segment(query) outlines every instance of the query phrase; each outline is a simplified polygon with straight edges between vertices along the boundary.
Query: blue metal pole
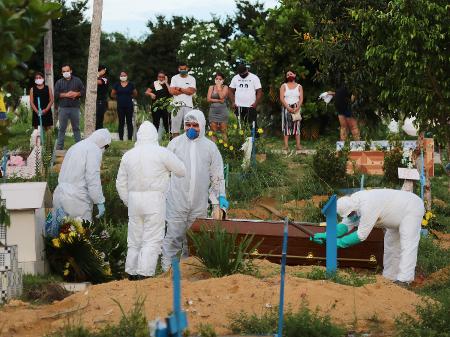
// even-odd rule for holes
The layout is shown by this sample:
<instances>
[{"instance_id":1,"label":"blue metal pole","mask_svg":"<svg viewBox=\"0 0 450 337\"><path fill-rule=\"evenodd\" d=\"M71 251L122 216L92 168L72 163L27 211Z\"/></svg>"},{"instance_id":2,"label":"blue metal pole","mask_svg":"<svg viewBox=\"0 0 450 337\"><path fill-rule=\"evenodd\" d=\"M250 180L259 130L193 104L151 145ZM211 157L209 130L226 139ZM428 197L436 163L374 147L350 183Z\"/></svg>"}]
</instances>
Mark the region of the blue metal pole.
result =
<instances>
[{"instance_id":1,"label":"blue metal pole","mask_svg":"<svg viewBox=\"0 0 450 337\"><path fill-rule=\"evenodd\" d=\"M421 175L420 177L421 189L420 191L422 200L424 200L424 194L425 180L425 176L424 161L423 148L421 151Z\"/></svg>"},{"instance_id":2,"label":"blue metal pole","mask_svg":"<svg viewBox=\"0 0 450 337\"><path fill-rule=\"evenodd\" d=\"M337 268L337 222L336 195L333 195L329 200L322 210L322 214L326 215L326 224L327 222L326 230L326 234L327 238L326 243L326 270L327 274L332 274L336 272Z\"/></svg>"},{"instance_id":3,"label":"blue metal pole","mask_svg":"<svg viewBox=\"0 0 450 337\"><path fill-rule=\"evenodd\" d=\"M173 296L174 310L174 314L176 321L176 325L177 329L176 334L177 337L182 337L181 320L181 285L180 276L179 261L176 257L172 259L173 277L173 283L174 291Z\"/></svg>"},{"instance_id":4,"label":"blue metal pole","mask_svg":"<svg viewBox=\"0 0 450 337\"><path fill-rule=\"evenodd\" d=\"M278 333L274 337L282 337L283 324L284 318L284 297L285 275L286 259L287 253L288 231L289 220L287 216L284 221L283 242L282 251L281 270L280 289L279 310L278 329Z\"/></svg>"}]
</instances>

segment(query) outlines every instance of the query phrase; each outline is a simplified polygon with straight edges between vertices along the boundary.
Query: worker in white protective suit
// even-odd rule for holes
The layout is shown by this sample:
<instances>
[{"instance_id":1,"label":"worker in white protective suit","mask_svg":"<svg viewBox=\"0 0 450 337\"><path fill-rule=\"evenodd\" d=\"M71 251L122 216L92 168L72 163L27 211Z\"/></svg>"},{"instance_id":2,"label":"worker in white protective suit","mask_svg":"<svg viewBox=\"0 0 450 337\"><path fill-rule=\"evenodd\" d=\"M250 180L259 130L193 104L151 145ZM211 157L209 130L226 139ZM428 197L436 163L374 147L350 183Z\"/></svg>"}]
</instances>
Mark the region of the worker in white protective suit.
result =
<instances>
[{"instance_id":1,"label":"worker in white protective suit","mask_svg":"<svg viewBox=\"0 0 450 337\"><path fill-rule=\"evenodd\" d=\"M192 110L185 115L184 124L185 133L175 138L169 143L168 147L184 164L186 168L186 177L180 178L172 175L167 201L167 229L162 248L162 267L166 272L170 267L172 258L181 250L183 258L188 255L186 233L196 218L207 217L208 197L214 206L219 204L221 209L227 209L229 205L225 193L224 171L222 157L216 145L204 136L206 121L203 113L198 110Z\"/></svg>"},{"instance_id":2,"label":"worker in white protective suit","mask_svg":"<svg viewBox=\"0 0 450 337\"><path fill-rule=\"evenodd\" d=\"M342 223L337 226L338 239L337 244L338 248L346 248L362 242L367 238L374 227L380 227L385 229L384 246L384 265L383 276L401 285L411 283L414 279L422 219L425 211L423 201L416 195L410 192L390 189L375 189L357 192L351 195L340 198L337 202L337 212L343 218ZM323 233L314 235L313 240L318 243L327 238ZM357 230L348 234L356 226Z\"/></svg>"},{"instance_id":3,"label":"worker in white protective suit","mask_svg":"<svg viewBox=\"0 0 450 337\"><path fill-rule=\"evenodd\" d=\"M97 217L103 216L105 211L104 204L105 200L102 189L100 175L100 171L103 151L108 148L111 141L111 135L107 129L98 129L87 138L71 146L65 155L58 178L58 185L55 190L53 198L53 203L54 209L61 208L69 216L74 218L79 217L88 221L92 221L92 217L93 205L96 204L98 209Z\"/></svg>"},{"instance_id":4,"label":"worker in white protective suit","mask_svg":"<svg viewBox=\"0 0 450 337\"><path fill-rule=\"evenodd\" d=\"M161 252L161 245L164 237L165 225L166 197L171 173L181 179L185 174L185 166L174 154L165 148L158 145L158 132L152 123L145 121L140 127L137 133L137 140L134 148L125 153L121 161L116 182L116 187L121 200L127 205L129 218L128 227L128 249L125 268L130 280L139 279L154 276L159 256Z\"/></svg>"}]
</instances>

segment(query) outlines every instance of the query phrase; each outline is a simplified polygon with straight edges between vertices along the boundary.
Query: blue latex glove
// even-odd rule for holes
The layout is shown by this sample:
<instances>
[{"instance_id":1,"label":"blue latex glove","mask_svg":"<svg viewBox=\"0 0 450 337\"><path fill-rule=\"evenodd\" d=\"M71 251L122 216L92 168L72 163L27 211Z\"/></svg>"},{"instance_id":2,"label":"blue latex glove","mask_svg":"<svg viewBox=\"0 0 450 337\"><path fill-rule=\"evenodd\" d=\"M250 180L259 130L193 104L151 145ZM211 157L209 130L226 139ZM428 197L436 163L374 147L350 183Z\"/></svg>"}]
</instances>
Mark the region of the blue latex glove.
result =
<instances>
[{"instance_id":1,"label":"blue latex glove","mask_svg":"<svg viewBox=\"0 0 450 337\"><path fill-rule=\"evenodd\" d=\"M104 203L99 203L101 204L97 204L98 211L98 215L97 213L96 218L99 218L103 216L105 212L105 207Z\"/></svg>"},{"instance_id":2,"label":"blue latex glove","mask_svg":"<svg viewBox=\"0 0 450 337\"><path fill-rule=\"evenodd\" d=\"M337 241L337 247L340 248L347 248L360 243L362 242L359 238L356 231L352 233L341 238L338 238Z\"/></svg>"},{"instance_id":3,"label":"blue latex glove","mask_svg":"<svg viewBox=\"0 0 450 337\"><path fill-rule=\"evenodd\" d=\"M229 203L225 196L219 196L219 205L221 209L225 209L225 210L229 208Z\"/></svg>"},{"instance_id":4,"label":"blue latex glove","mask_svg":"<svg viewBox=\"0 0 450 337\"><path fill-rule=\"evenodd\" d=\"M326 233L315 233L313 237L309 237L311 238L309 239L315 243L320 244L324 244L326 241Z\"/></svg>"}]
</instances>

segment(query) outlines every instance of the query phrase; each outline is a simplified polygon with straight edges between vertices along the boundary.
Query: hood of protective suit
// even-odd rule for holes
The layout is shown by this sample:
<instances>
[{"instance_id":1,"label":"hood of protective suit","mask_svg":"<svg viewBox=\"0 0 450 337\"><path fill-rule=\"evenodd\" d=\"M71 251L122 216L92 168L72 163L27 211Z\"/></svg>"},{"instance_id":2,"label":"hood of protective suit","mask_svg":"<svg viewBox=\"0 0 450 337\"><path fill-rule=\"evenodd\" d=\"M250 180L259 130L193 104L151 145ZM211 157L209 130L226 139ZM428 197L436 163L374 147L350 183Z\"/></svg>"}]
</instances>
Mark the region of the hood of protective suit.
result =
<instances>
[{"instance_id":1,"label":"hood of protective suit","mask_svg":"<svg viewBox=\"0 0 450 337\"><path fill-rule=\"evenodd\" d=\"M347 196L346 196L339 198L337 202L337 212L340 216L344 218L348 216L350 213L357 210L358 206L352 198Z\"/></svg>"},{"instance_id":2,"label":"hood of protective suit","mask_svg":"<svg viewBox=\"0 0 450 337\"><path fill-rule=\"evenodd\" d=\"M141 126L140 126L136 136L137 136L137 143L147 143L158 144L158 133L155 127L151 122L147 121L146 121L144 122L143 122Z\"/></svg>"},{"instance_id":3,"label":"hood of protective suit","mask_svg":"<svg viewBox=\"0 0 450 337\"><path fill-rule=\"evenodd\" d=\"M111 137L110 132L106 129L99 129L92 133L87 139L88 139L96 144L100 149L107 145L111 144Z\"/></svg>"},{"instance_id":4,"label":"hood of protective suit","mask_svg":"<svg viewBox=\"0 0 450 337\"><path fill-rule=\"evenodd\" d=\"M199 125L200 128L199 137L196 139L204 137L205 132L206 120L204 115L202 111L195 109L190 111L189 111L184 118L184 122L196 121Z\"/></svg>"}]
</instances>

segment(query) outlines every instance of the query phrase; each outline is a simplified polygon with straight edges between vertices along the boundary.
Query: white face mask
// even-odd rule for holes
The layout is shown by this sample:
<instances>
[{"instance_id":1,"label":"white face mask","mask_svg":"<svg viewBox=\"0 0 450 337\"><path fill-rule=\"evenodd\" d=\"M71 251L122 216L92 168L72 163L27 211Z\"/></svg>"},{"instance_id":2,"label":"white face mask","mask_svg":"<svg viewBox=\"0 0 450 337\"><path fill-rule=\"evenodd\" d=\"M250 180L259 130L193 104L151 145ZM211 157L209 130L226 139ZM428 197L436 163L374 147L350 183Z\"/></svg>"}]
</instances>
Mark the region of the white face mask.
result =
<instances>
[{"instance_id":1,"label":"white face mask","mask_svg":"<svg viewBox=\"0 0 450 337\"><path fill-rule=\"evenodd\" d=\"M120 81L124 82L127 81L127 76L120 76Z\"/></svg>"},{"instance_id":2,"label":"white face mask","mask_svg":"<svg viewBox=\"0 0 450 337\"><path fill-rule=\"evenodd\" d=\"M67 79L71 77L71 72L63 72L63 77Z\"/></svg>"},{"instance_id":3,"label":"white face mask","mask_svg":"<svg viewBox=\"0 0 450 337\"><path fill-rule=\"evenodd\" d=\"M40 85L42 85L44 83L44 79L35 79L35 84Z\"/></svg>"}]
</instances>

